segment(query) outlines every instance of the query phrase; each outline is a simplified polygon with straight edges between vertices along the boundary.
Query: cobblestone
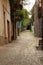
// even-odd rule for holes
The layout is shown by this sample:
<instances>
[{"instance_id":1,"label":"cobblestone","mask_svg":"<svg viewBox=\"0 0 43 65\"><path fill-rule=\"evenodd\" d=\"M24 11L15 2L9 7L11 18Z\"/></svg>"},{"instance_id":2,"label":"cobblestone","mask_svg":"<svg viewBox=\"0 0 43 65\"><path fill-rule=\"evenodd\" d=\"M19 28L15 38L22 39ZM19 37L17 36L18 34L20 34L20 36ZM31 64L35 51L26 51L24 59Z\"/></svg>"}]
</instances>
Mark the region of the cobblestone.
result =
<instances>
[{"instance_id":1,"label":"cobblestone","mask_svg":"<svg viewBox=\"0 0 43 65\"><path fill-rule=\"evenodd\" d=\"M31 36L29 32L28 34L28 31L21 33L19 37L18 37L16 41L14 41L10 44L5 45L0 47L0 65L43 65L43 51L39 50L36 49L37 44L38 46L39 39L34 37L32 34Z\"/></svg>"}]
</instances>

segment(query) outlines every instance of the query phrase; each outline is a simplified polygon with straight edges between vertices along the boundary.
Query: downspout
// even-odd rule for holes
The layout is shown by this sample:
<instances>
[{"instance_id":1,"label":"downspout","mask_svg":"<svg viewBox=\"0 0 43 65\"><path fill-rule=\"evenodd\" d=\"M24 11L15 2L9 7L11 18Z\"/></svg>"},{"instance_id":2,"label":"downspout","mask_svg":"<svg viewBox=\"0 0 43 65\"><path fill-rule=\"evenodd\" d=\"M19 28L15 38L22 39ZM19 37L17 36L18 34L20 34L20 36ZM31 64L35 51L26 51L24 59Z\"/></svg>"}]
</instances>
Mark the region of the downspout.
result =
<instances>
[{"instance_id":1,"label":"downspout","mask_svg":"<svg viewBox=\"0 0 43 65\"><path fill-rule=\"evenodd\" d=\"M3 13L4 25L4 32L5 44L6 42L6 29L5 20L5 16L4 5L3 6Z\"/></svg>"},{"instance_id":2,"label":"downspout","mask_svg":"<svg viewBox=\"0 0 43 65\"><path fill-rule=\"evenodd\" d=\"M43 0L41 0L42 8L42 51L43 49Z\"/></svg>"}]
</instances>

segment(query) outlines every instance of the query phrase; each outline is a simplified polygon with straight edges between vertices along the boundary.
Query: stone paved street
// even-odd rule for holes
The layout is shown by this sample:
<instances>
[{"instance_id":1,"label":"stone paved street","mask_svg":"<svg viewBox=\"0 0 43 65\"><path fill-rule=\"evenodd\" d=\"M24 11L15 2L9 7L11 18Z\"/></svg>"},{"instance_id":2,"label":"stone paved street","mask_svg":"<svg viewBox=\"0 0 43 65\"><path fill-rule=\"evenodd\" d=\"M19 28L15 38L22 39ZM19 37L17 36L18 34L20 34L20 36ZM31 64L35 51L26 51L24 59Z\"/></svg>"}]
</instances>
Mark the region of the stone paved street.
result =
<instances>
[{"instance_id":1,"label":"stone paved street","mask_svg":"<svg viewBox=\"0 0 43 65\"><path fill-rule=\"evenodd\" d=\"M39 50L36 49L37 44L38 46L38 41L39 39L34 37L34 36L27 31L22 33L21 33L19 37L18 37L16 41L14 41L11 43L0 47L0 65L43 65L43 51Z\"/></svg>"}]
</instances>

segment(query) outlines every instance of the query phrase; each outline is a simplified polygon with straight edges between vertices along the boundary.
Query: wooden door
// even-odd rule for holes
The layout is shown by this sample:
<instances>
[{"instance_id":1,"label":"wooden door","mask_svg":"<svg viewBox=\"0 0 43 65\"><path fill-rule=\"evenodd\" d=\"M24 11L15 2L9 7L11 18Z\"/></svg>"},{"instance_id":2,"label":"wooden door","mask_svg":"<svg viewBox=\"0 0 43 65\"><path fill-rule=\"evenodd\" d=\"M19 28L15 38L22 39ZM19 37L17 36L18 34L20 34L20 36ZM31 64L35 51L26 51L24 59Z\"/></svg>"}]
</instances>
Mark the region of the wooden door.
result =
<instances>
[{"instance_id":1,"label":"wooden door","mask_svg":"<svg viewBox=\"0 0 43 65\"><path fill-rule=\"evenodd\" d=\"M8 33L8 42L10 42L10 30L9 25L9 21L7 21L7 25Z\"/></svg>"}]
</instances>

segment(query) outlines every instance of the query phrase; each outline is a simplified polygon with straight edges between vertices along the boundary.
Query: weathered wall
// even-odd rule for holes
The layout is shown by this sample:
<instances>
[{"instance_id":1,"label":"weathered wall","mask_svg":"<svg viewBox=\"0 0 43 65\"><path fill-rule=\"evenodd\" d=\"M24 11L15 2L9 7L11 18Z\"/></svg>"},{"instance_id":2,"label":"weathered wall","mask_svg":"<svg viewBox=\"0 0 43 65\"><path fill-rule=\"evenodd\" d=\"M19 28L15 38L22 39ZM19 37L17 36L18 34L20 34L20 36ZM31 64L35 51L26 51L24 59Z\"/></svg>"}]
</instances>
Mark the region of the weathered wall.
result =
<instances>
[{"instance_id":1,"label":"weathered wall","mask_svg":"<svg viewBox=\"0 0 43 65\"><path fill-rule=\"evenodd\" d=\"M39 1L37 0L36 1L34 8L34 28L35 36L40 37L42 36L41 31L42 33L42 19L40 18L38 18L38 5Z\"/></svg>"},{"instance_id":2,"label":"weathered wall","mask_svg":"<svg viewBox=\"0 0 43 65\"><path fill-rule=\"evenodd\" d=\"M8 42L8 31L7 20L9 21L9 28L10 34L9 37L10 35L9 39L11 42L11 26L10 13L10 7L9 0L0 0L0 44L3 44ZM4 14L5 11L5 16Z\"/></svg>"}]
</instances>

